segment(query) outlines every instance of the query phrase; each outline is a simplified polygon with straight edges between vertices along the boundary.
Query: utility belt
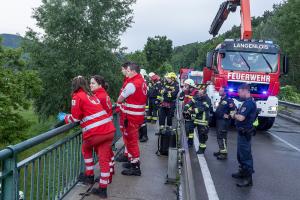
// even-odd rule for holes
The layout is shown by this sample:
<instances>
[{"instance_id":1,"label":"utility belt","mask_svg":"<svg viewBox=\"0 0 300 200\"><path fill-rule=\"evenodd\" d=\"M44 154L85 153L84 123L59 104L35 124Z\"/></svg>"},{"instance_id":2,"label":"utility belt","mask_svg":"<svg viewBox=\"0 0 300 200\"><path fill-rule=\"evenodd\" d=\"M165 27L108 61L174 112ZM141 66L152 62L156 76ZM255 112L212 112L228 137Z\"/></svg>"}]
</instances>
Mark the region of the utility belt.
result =
<instances>
[{"instance_id":1,"label":"utility belt","mask_svg":"<svg viewBox=\"0 0 300 200\"><path fill-rule=\"evenodd\" d=\"M243 136L255 135L256 131L257 130L253 127L249 129L243 128L241 127L237 129L239 134Z\"/></svg>"},{"instance_id":2,"label":"utility belt","mask_svg":"<svg viewBox=\"0 0 300 200\"><path fill-rule=\"evenodd\" d=\"M162 102L161 104L161 108L162 107L170 108L175 105L175 102Z\"/></svg>"}]
</instances>

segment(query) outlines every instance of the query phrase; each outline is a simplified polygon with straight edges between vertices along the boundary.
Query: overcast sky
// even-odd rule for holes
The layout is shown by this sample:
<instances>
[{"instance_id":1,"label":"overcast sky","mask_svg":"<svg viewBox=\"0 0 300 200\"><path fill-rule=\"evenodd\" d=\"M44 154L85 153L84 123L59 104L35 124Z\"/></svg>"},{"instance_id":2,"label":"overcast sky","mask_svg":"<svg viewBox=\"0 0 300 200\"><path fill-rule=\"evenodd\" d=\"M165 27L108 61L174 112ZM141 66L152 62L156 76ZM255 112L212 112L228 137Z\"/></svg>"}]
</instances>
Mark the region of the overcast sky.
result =
<instances>
[{"instance_id":1,"label":"overcast sky","mask_svg":"<svg viewBox=\"0 0 300 200\"><path fill-rule=\"evenodd\" d=\"M225 0L137 0L137 3L133 6L134 10L134 22L129 30L122 35L122 46L127 46L131 52L143 48L148 36L165 35L173 41L173 45L176 46L209 39L211 37L208 33L210 25L220 5ZM9 33L13 34L18 33L23 36L28 26L35 29L35 21L31 18L32 12L32 8L38 7L42 0L2 0L0 10L0 33ZM281 2L283 0L251 0L251 16L258 16L262 15L264 11L272 9L273 4ZM221 33L231 28L234 24L239 25L240 23L240 16L238 12L237 13L231 14L221 30Z\"/></svg>"}]
</instances>

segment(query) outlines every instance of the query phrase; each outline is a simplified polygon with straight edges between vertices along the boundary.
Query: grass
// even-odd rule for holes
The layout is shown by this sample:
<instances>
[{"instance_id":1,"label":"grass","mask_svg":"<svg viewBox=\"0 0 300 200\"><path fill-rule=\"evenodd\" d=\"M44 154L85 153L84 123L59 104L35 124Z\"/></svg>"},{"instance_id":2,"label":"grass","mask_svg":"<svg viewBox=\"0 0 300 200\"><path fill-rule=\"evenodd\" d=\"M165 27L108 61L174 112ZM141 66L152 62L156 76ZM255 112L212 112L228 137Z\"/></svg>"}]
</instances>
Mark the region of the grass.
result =
<instances>
[{"instance_id":1,"label":"grass","mask_svg":"<svg viewBox=\"0 0 300 200\"><path fill-rule=\"evenodd\" d=\"M49 130L56 122L56 120L52 117L45 121L40 121L37 115L34 111L32 107L31 107L27 110L22 110L18 111L20 115L26 119L29 122L30 126L25 130L24 131L25 138L28 139L38 135ZM2 149L7 146L10 145L16 144L22 142L22 141L17 139L17 140L10 144L4 142L0 142L0 149Z\"/></svg>"}]
</instances>

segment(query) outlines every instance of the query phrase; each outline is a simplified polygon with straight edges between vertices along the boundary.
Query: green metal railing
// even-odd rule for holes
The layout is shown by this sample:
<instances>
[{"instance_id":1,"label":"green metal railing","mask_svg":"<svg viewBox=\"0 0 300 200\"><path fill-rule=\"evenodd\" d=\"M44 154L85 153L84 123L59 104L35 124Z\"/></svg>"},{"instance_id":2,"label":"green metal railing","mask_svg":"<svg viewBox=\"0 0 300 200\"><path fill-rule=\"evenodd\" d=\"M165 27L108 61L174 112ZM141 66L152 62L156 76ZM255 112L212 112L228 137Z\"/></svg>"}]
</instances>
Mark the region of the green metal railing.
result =
<instances>
[{"instance_id":1,"label":"green metal railing","mask_svg":"<svg viewBox=\"0 0 300 200\"><path fill-rule=\"evenodd\" d=\"M15 145L6 147L4 150L0 151L0 165L1 169L0 174L1 187L0 194L0 199L5 200L34 199L39 200L62 199L76 184L79 173L84 170L84 163L82 158L81 149L82 135L81 131L75 130L79 123L74 123L59 127ZM30 150L33 147L44 143L59 136L64 136L63 138L31 155L20 161L18 161L18 157L23 153ZM117 129L113 145L121 136L118 121L118 115L114 114L114 123Z\"/></svg>"}]
</instances>

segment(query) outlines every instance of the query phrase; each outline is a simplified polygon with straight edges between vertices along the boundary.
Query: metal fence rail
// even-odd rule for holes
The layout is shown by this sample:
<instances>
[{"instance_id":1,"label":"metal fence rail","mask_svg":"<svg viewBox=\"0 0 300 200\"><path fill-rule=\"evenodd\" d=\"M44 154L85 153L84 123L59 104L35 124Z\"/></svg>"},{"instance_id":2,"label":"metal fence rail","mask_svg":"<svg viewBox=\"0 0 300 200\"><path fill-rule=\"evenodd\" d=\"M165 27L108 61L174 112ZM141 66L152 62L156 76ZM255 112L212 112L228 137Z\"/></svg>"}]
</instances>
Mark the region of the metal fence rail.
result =
<instances>
[{"instance_id":1,"label":"metal fence rail","mask_svg":"<svg viewBox=\"0 0 300 200\"><path fill-rule=\"evenodd\" d=\"M0 165L1 169L0 174L1 187L0 194L0 199L3 200L25 199L36 200L46 199L51 200L62 199L72 188L77 182L77 178L80 172L84 170L84 165L81 152L82 132L73 128L78 126L78 123L74 123L59 127L15 145L6 147L4 150L0 151ZM55 137L70 131L74 131L73 132L49 146L41 150L18 162L18 157L25 151L35 146L43 143ZM114 118L114 122L117 129L115 136L114 143L121 137L118 122L118 117L115 113Z\"/></svg>"},{"instance_id":2,"label":"metal fence rail","mask_svg":"<svg viewBox=\"0 0 300 200\"><path fill-rule=\"evenodd\" d=\"M300 108L300 104L297 104L284 101L279 101L279 105L292 108L299 110Z\"/></svg>"}]
</instances>

